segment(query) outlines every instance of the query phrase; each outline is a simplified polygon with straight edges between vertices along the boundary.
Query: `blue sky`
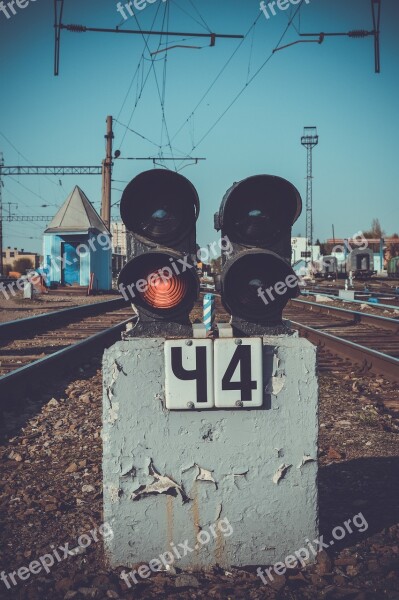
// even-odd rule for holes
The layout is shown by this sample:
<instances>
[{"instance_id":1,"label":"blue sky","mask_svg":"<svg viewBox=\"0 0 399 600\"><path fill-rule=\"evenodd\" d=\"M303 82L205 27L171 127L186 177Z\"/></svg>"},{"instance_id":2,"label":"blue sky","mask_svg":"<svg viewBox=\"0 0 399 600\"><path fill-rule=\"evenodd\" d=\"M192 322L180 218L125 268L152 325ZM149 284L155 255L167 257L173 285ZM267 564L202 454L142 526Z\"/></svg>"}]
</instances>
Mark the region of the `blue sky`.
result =
<instances>
[{"instance_id":1,"label":"blue sky","mask_svg":"<svg viewBox=\"0 0 399 600\"><path fill-rule=\"evenodd\" d=\"M220 33L246 34L256 19L261 16L200 106L177 136L173 137L238 46L239 40L218 40L212 49L206 39L170 38L170 42L204 46L200 49L174 49L156 56L155 68L161 92L166 61L165 98L165 118L172 146L187 154L208 159L181 171L194 183L200 195L201 212L197 230L200 245L214 241L213 216L224 194L233 182L260 172L278 175L293 181L305 198L306 152L299 143L304 125L317 125L321 141L314 152L314 237L330 238L333 223L337 237L345 237L370 226L372 219L377 216L388 235L398 230L397 137L399 129L399 37L397 33L399 7L396 0L382 0L381 39L382 74L374 74L373 39L327 38L323 44L301 44L276 52L212 131L200 141L271 53L287 25L291 10L279 12L268 21L260 11L258 0L192 0L210 30ZM122 157L158 156L160 144L165 157L170 153L149 53L167 41L153 35L146 50L142 36L62 32L60 76L53 77L53 1L33 0L9 19L0 13L1 88L0 101L0 129L17 151L0 135L0 148L7 164L26 164L25 158L35 165L99 165L104 155L105 118L108 113L155 143L150 143L116 123L114 149L121 149ZM61 179L40 177L6 177L2 201L18 203L11 212L21 215L53 214L75 185L79 184L98 210L101 192L101 177L67 177ZM301 32L372 29L370 0L313 0L301 7ZM189 0L159 0L136 13L141 28L162 28L163 19L169 16L169 30L205 32L205 26ZM65 0L64 22L100 27L138 28L134 19L124 22L113 0ZM43 223L11 223L4 223L5 244L40 251ZM152 168L152 163L117 160L113 171L113 214L118 215L118 202L125 184L143 169ZM283 40L286 44L299 38L292 25ZM305 234L303 214L292 233ZM150 74L134 111L138 91L149 69ZM139 74L128 91L144 50Z\"/></svg>"}]
</instances>

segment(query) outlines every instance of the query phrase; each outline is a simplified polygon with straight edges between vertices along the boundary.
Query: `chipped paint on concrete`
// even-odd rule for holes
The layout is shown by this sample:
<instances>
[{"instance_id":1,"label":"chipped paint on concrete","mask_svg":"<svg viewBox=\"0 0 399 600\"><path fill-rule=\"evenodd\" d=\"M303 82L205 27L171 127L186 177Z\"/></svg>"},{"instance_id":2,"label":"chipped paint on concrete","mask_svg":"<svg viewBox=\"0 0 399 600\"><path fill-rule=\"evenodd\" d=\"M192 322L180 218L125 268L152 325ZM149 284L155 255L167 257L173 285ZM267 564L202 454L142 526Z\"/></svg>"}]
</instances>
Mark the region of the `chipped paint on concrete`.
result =
<instances>
[{"instance_id":1,"label":"chipped paint on concrete","mask_svg":"<svg viewBox=\"0 0 399 600\"><path fill-rule=\"evenodd\" d=\"M300 463L297 468L300 469L307 464L311 462L315 462L316 459L315 459L308 455L304 455Z\"/></svg>"},{"instance_id":2,"label":"chipped paint on concrete","mask_svg":"<svg viewBox=\"0 0 399 600\"><path fill-rule=\"evenodd\" d=\"M277 377L272 377L270 381L268 383L266 390L267 393L270 393L276 396L283 390L285 383L286 379L286 375L281 375Z\"/></svg>"},{"instance_id":3,"label":"chipped paint on concrete","mask_svg":"<svg viewBox=\"0 0 399 600\"><path fill-rule=\"evenodd\" d=\"M197 481L206 481L213 482L217 487L217 483L215 480L212 475L212 471L204 468L195 463L190 466L182 469L182 473L186 473L186 472L191 470L192 469L196 469L197 473L195 479Z\"/></svg>"},{"instance_id":4,"label":"chipped paint on concrete","mask_svg":"<svg viewBox=\"0 0 399 600\"><path fill-rule=\"evenodd\" d=\"M111 504L113 504L118 503L121 496L121 492L120 488L112 485L108 486L104 486L104 497L108 496L110 500Z\"/></svg>"},{"instance_id":5,"label":"chipped paint on concrete","mask_svg":"<svg viewBox=\"0 0 399 600\"><path fill-rule=\"evenodd\" d=\"M290 465L282 464L277 470L272 479L273 483L278 485L281 480L284 479L289 470L292 466L293 465Z\"/></svg>"},{"instance_id":6,"label":"chipped paint on concrete","mask_svg":"<svg viewBox=\"0 0 399 600\"><path fill-rule=\"evenodd\" d=\"M178 560L174 566L181 568L206 567L218 564L224 568L246 565L273 564L302 546L305 538L314 539L318 536L317 489L317 461L306 461L304 468L290 468L278 484L272 483L279 466L300 465L304 456L317 457L317 407L316 350L307 340L287 336L264 338L264 381L285 376L285 383L278 395L266 395L264 408L257 410L169 411L163 405L165 376L163 346L165 340L132 338L118 343L106 351L103 364L104 381L103 432L104 519L113 523L114 538L105 540L107 558L112 566L130 566L139 562L148 562L171 548L171 540L176 544L187 541L194 548L198 531L227 518L233 529L231 537L213 536L208 544ZM118 403L118 419L114 418L114 403ZM121 368L115 367L115 359ZM280 450L285 456L277 456Z\"/></svg>"},{"instance_id":7,"label":"chipped paint on concrete","mask_svg":"<svg viewBox=\"0 0 399 600\"><path fill-rule=\"evenodd\" d=\"M203 468L198 465L195 465L198 467L199 471L198 476L197 474L196 480L200 481L204 481L213 482L216 486L217 488L217 484L215 480L212 475L213 471L209 470Z\"/></svg>"},{"instance_id":8,"label":"chipped paint on concrete","mask_svg":"<svg viewBox=\"0 0 399 600\"><path fill-rule=\"evenodd\" d=\"M180 495L183 502L188 502L189 499L183 488L170 478L157 472L151 459L148 469L149 475L153 478L152 482L141 486L132 492L131 497L134 502L153 494L166 494L174 496Z\"/></svg>"},{"instance_id":9,"label":"chipped paint on concrete","mask_svg":"<svg viewBox=\"0 0 399 600\"><path fill-rule=\"evenodd\" d=\"M108 419L109 423L113 424L118 420L119 412L119 403L117 402L113 402L108 413Z\"/></svg>"}]
</instances>

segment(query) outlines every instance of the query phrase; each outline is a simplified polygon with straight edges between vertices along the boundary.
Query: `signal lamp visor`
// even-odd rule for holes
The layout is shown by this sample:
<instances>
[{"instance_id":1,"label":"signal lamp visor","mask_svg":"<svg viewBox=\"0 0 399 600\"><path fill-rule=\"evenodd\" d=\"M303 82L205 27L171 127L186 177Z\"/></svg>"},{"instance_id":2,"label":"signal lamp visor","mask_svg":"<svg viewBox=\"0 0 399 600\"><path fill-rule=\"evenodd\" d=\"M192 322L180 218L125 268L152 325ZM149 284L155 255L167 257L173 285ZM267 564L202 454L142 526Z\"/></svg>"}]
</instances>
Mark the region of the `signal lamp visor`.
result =
<instances>
[{"instance_id":1,"label":"signal lamp visor","mask_svg":"<svg viewBox=\"0 0 399 600\"><path fill-rule=\"evenodd\" d=\"M143 240L165 245L177 243L193 229L199 212L199 201L197 193L193 185L184 177L174 172L163 170L152 170L141 173L130 182L123 192L120 209L122 219L128 229Z\"/></svg>"},{"instance_id":2,"label":"signal lamp visor","mask_svg":"<svg viewBox=\"0 0 399 600\"><path fill-rule=\"evenodd\" d=\"M177 310L191 310L198 294L198 279L195 267L188 268L187 264L181 265L177 256L165 253L156 252L144 254L133 259L123 268L119 276L118 283L121 293L128 296L132 303L153 313L168 314Z\"/></svg>"},{"instance_id":3,"label":"signal lamp visor","mask_svg":"<svg viewBox=\"0 0 399 600\"><path fill-rule=\"evenodd\" d=\"M299 192L291 183L284 179L278 177L266 175L261 175L248 178L236 184L227 192L223 201L220 216L224 233L234 242L250 246L259 246L264 247L274 242L283 233L289 230L301 213L302 203Z\"/></svg>"},{"instance_id":4,"label":"signal lamp visor","mask_svg":"<svg viewBox=\"0 0 399 600\"><path fill-rule=\"evenodd\" d=\"M268 322L281 320L282 311L290 298L296 297L299 293L296 276L290 265L275 253L265 250L254 250L238 256L226 263L223 278L223 302L227 310L232 314L252 322Z\"/></svg>"}]
</instances>

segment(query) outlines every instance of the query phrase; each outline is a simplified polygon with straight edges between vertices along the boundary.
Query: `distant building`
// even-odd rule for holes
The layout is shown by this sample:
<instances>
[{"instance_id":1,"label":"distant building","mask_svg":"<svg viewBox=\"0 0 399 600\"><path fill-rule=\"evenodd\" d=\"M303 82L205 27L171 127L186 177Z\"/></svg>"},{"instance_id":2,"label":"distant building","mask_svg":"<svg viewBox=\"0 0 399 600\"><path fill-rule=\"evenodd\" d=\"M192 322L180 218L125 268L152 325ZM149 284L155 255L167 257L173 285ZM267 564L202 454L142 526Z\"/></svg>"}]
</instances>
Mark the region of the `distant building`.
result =
<instances>
[{"instance_id":1,"label":"distant building","mask_svg":"<svg viewBox=\"0 0 399 600\"><path fill-rule=\"evenodd\" d=\"M292 256L291 263L294 264L303 259L307 259L311 258L311 248L306 249L307 241L306 237L291 237L292 252ZM320 258L320 246L313 245L313 252L312 257L315 262Z\"/></svg>"},{"instance_id":2,"label":"distant building","mask_svg":"<svg viewBox=\"0 0 399 600\"><path fill-rule=\"evenodd\" d=\"M127 259L127 246L126 227L123 222L115 222L111 224L112 242L112 275L116 278L123 267L126 263Z\"/></svg>"},{"instance_id":3,"label":"distant building","mask_svg":"<svg viewBox=\"0 0 399 600\"><path fill-rule=\"evenodd\" d=\"M126 228L124 222L114 222L111 224L112 244L112 250L114 254L120 254L126 256L127 254Z\"/></svg>"},{"instance_id":4,"label":"distant building","mask_svg":"<svg viewBox=\"0 0 399 600\"><path fill-rule=\"evenodd\" d=\"M75 187L59 210L45 231L43 239L43 259L45 272L49 283L70 286L88 286L92 275L93 278L93 289L106 291L112 288L111 259L112 247L110 233L105 224L95 210L87 197L79 187Z\"/></svg>"},{"instance_id":5,"label":"distant building","mask_svg":"<svg viewBox=\"0 0 399 600\"><path fill-rule=\"evenodd\" d=\"M3 261L4 268L8 267L13 271L15 261L22 259L28 259L31 263L31 268L34 269L39 266L40 258L38 254L24 251L24 249L19 250L16 248L7 247L2 253Z\"/></svg>"}]
</instances>

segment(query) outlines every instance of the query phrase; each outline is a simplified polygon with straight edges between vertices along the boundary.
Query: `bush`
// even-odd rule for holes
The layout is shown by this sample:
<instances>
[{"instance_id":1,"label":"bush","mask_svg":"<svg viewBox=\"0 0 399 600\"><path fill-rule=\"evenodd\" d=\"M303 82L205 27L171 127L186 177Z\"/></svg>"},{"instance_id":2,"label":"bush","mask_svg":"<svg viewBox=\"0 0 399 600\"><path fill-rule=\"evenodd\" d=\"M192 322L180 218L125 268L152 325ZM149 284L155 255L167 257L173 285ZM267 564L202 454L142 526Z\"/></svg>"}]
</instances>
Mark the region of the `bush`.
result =
<instances>
[{"instance_id":1,"label":"bush","mask_svg":"<svg viewBox=\"0 0 399 600\"><path fill-rule=\"evenodd\" d=\"M34 265L31 259L25 258L20 258L13 262L13 270L19 272L23 274L25 274L26 271L34 268Z\"/></svg>"}]
</instances>

